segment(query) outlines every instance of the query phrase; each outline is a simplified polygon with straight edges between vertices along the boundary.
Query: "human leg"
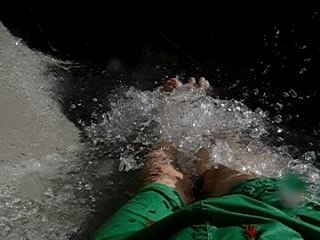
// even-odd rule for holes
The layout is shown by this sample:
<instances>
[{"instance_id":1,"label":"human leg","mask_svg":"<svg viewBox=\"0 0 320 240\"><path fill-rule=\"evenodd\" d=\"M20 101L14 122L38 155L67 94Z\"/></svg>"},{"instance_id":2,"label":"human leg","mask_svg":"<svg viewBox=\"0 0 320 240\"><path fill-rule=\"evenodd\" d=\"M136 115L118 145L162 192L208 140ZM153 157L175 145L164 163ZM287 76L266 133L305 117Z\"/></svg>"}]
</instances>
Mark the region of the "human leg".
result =
<instances>
[{"instance_id":1,"label":"human leg","mask_svg":"<svg viewBox=\"0 0 320 240\"><path fill-rule=\"evenodd\" d=\"M172 163L176 157L179 157L179 153L170 142L163 142L155 147L150 153L147 158L146 164L142 170L142 183L143 187L137 195L117 211L96 233L94 238L95 240L106 239L118 239L129 236L142 229L158 221L171 214L178 209L182 209L184 205L190 203L193 199L192 186L190 180L182 173L175 168Z\"/></svg>"}]
</instances>

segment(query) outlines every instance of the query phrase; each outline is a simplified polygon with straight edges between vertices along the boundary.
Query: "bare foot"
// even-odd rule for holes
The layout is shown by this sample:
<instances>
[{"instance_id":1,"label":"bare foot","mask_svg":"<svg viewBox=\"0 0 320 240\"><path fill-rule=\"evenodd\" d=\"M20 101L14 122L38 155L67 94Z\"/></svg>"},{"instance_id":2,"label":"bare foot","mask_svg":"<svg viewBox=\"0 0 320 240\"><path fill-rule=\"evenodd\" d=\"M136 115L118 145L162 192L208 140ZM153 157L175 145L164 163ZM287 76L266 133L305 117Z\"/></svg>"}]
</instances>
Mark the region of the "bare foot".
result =
<instances>
[{"instance_id":1,"label":"bare foot","mask_svg":"<svg viewBox=\"0 0 320 240\"><path fill-rule=\"evenodd\" d=\"M194 155L197 161L196 165L197 175L203 179L202 191L203 197L219 197L228 194L232 189L234 187L242 181L248 179L256 178L256 175L243 173L220 164L216 166L210 166L209 161L210 163L210 154L207 148L202 148Z\"/></svg>"},{"instance_id":2,"label":"bare foot","mask_svg":"<svg viewBox=\"0 0 320 240\"><path fill-rule=\"evenodd\" d=\"M203 92L207 94L209 94L212 88L208 81L204 78L203 77L199 78L198 83L194 77L191 77L187 80L189 81L185 84L184 84L176 78L171 78L165 82L165 83L163 86L163 91L167 93L171 93L182 88L184 86L188 89L192 90L199 89Z\"/></svg>"},{"instance_id":3,"label":"bare foot","mask_svg":"<svg viewBox=\"0 0 320 240\"><path fill-rule=\"evenodd\" d=\"M232 189L234 187L244 180L256 178L256 176L239 172L239 171L229 168L220 164L219 163L217 167L212 167L208 170L205 173L203 179L203 184L202 188L203 196L206 197L220 197L225 195L229 193Z\"/></svg>"},{"instance_id":4,"label":"bare foot","mask_svg":"<svg viewBox=\"0 0 320 240\"><path fill-rule=\"evenodd\" d=\"M145 185L156 182L166 185L175 189L181 197L186 205L194 200L191 178L188 177L180 171L179 171L173 166L173 162L176 157L179 156L179 152L172 143L166 141L159 144L150 152L147 158L147 162L143 168L142 177L143 185Z\"/></svg>"}]
</instances>

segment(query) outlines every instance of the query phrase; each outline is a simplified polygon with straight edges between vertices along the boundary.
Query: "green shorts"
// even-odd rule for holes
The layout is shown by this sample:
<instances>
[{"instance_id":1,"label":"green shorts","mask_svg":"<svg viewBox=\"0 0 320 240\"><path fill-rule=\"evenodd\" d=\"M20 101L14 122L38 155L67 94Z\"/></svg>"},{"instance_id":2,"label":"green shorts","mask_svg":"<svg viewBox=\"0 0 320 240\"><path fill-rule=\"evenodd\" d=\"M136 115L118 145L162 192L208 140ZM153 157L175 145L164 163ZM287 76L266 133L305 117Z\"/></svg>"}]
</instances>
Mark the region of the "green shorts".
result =
<instances>
[{"instance_id":1,"label":"green shorts","mask_svg":"<svg viewBox=\"0 0 320 240\"><path fill-rule=\"evenodd\" d=\"M139 193L116 212L94 235L94 240L110 239L114 240L123 239L230 239L258 239L320 239L320 210L318 205L309 203L297 208L285 208L280 204L278 191L279 183L277 179L253 179L244 181L233 189L230 194L219 198L209 198L185 206L177 193L171 188L162 184L154 183L143 188Z\"/></svg>"}]
</instances>

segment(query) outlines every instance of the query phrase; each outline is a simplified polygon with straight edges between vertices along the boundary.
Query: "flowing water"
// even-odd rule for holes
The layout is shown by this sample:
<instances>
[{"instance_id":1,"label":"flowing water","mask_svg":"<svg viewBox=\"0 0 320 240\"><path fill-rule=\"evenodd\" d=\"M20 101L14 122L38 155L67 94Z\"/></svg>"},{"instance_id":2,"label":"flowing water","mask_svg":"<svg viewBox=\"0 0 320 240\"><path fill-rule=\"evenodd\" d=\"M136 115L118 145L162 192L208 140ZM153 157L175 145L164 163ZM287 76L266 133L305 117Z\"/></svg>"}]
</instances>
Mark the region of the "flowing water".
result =
<instances>
[{"instance_id":1,"label":"flowing water","mask_svg":"<svg viewBox=\"0 0 320 240\"><path fill-rule=\"evenodd\" d=\"M80 168L80 161L76 155L81 147L79 140L79 131L61 112L57 103L51 99L54 85L58 79L47 73L48 66L58 64L55 60L40 53L28 49L20 40L15 38L0 23L0 77L1 81L0 92L1 103L0 108L1 115L0 120L0 149L1 155L0 160L0 239L65 239L70 232L76 231L83 221L79 212L87 212L88 206L81 203L82 199L74 195L74 186L69 185L76 181L71 173ZM72 208L75 204L78 208Z\"/></svg>"},{"instance_id":2,"label":"flowing water","mask_svg":"<svg viewBox=\"0 0 320 240\"><path fill-rule=\"evenodd\" d=\"M145 155L159 139L171 140L184 154L190 157L202 147L207 147L211 154L210 164L220 163L245 172L254 172L265 176L280 177L290 171L300 174L309 186L305 197L310 200L320 202L319 186L320 172L315 165L317 152L311 150L297 156L292 154L292 146L284 141L277 145L273 144L273 139L284 130L276 124L281 121L279 115L274 121L268 113L259 108L251 109L239 100L224 100L214 96L208 96L201 91L184 89L169 95L163 93L159 88L146 90L120 85L111 92L106 92L101 112L92 112L92 122L81 125L81 118L77 129L63 113L55 95L56 89L66 78L67 69L64 74L53 69L62 69L66 64L28 48L20 40L15 38L0 23L0 96L1 102L0 135L1 165L0 176L0 239L84 239L108 216L127 198L135 192L136 186L130 181L144 164ZM193 160L180 160L179 164L186 170L193 173L195 164ZM81 103L71 103L70 109L81 107ZM89 96L94 104L98 101L96 96Z\"/></svg>"}]
</instances>

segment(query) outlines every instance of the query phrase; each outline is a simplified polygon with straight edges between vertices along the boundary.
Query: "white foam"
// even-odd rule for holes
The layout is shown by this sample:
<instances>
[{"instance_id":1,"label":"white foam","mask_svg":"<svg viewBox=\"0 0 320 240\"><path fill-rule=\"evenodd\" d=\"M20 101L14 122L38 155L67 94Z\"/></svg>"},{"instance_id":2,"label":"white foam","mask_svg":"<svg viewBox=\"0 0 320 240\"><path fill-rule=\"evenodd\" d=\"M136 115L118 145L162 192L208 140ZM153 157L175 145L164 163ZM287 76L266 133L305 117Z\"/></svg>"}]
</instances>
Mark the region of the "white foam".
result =
<instances>
[{"instance_id":1,"label":"white foam","mask_svg":"<svg viewBox=\"0 0 320 240\"><path fill-rule=\"evenodd\" d=\"M51 65L56 66L58 61L41 53L31 50L17 38L13 37L5 27L0 23L0 153L0 239L34 239L38 240L51 239L65 240L69 235L78 230L85 221L84 217L89 210L90 203L85 204L89 199L90 193L75 196L85 190L79 189L79 184L85 173L79 174L79 168L83 163L75 153L81 149L79 145L79 131L64 115L60 110L59 105L52 98L52 89L60 79L47 72Z\"/></svg>"}]
</instances>

